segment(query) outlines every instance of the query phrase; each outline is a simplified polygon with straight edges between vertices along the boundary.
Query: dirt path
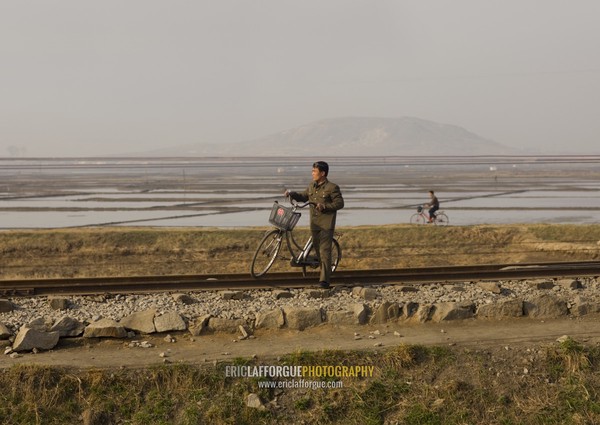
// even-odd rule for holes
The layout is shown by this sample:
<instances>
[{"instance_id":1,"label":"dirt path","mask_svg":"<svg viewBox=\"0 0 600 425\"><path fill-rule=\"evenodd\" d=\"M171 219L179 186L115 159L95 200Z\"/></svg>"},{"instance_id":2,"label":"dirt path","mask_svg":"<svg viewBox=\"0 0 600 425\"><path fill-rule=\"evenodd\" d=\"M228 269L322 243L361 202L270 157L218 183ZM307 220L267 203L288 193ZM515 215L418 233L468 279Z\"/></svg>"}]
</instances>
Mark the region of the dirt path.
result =
<instances>
[{"instance_id":1,"label":"dirt path","mask_svg":"<svg viewBox=\"0 0 600 425\"><path fill-rule=\"evenodd\" d=\"M0 356L0 368L9 367L17 363L86 368L131 368L162 364L165 360L159 354L165 352L170 363L180 362L196 364L256 355L261 360L273 359L281 355L297 351L340 350L380 350L403 344L442 345L485 348L493 351L551 343L563 335L568 335L578 341L593 344L600 342L600 315L589 315L579 319L565 318L541 321L526 318L500 321L470 320L443 323L409 324L401 323L376 326L336 327L327 325L303 331L257 332L255 338L236 342L238 335L220 334L190 338L188 333L172 334L178 340L174 343L164 342L164 335L143 337L135 341L147 341L153 344L153 348L129 347L131 340L86 340L82 338L61 341L56 349L36 354L24 353L22 357L13 359L8 356ZM362 339L355 339L356 332Z\"/></svg>"}]
</instances>

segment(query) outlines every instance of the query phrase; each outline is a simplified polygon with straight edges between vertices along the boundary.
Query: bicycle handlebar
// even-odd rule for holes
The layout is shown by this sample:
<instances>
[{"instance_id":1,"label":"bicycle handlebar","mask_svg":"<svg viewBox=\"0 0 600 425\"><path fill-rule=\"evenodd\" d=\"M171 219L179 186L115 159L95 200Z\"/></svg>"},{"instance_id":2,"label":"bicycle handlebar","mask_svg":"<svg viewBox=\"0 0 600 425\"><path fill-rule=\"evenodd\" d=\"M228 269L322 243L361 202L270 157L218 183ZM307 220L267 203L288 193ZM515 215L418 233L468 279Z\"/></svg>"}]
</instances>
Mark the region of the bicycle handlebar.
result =
<instances>
[{"instance_id":1,"label":"bicycle handlebar","mask_svg":"<svg viewBox=\"0 0 600 425\"><path fill-rule=\"evenodd\" d=\"M317 204L309 201L302 204L299 203L290 198L290 202L294 207L302 209L309 205L311 205L316 206Z\"/></svg>"}]
</instances>

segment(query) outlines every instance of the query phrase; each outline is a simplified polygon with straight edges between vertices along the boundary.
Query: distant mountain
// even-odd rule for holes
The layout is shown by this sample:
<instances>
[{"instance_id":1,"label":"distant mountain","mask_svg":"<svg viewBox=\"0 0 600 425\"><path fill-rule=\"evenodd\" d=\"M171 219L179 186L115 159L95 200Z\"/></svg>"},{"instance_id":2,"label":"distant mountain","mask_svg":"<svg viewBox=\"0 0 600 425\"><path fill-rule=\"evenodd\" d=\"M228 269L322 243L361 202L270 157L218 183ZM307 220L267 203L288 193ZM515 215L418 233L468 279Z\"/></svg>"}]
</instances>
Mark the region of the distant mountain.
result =
<instances>
[{"instance_id":1,"label":"distant mountain","mask_svg":"<svg viewBox=\"0 0 600 425\"><path fill-rule=\"evenodd\" d=\"M316 152L323 156L391 156L452 155L506 155L519 153L513 149L477 135L459 126L444 124L413 117L387 118L366 117L347 117L323 120L248 141L217 145L190 145L150 152L149 155L176 156L302 156L312 155Z\"/></svg>"}]
</instances>

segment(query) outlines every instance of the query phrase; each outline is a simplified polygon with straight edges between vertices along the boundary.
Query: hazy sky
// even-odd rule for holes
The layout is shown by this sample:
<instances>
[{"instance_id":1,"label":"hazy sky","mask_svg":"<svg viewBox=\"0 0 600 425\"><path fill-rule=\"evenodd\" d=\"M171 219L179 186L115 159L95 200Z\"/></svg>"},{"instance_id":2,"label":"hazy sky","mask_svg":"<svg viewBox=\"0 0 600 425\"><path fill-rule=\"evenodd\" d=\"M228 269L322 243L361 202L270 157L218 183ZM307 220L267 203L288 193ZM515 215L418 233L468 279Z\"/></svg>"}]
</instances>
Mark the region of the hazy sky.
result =
<instances>
[{"instance_id":1,"label":"hazy sky","mask_svg":"<svg viewBox=\"0 0 600 425\"><path fill-rule=\"evenodd\" d=\"M118 0L89 1L75 0L0 0L0 157L15 154L31 156L66 156L118 154L193 143L238 142L324 119L345 116L417 117L459 126L508 146L549 150L553 147L600 153L600 0L432 0L428 1L356 0Z\"/></svg>"}]
</instances>

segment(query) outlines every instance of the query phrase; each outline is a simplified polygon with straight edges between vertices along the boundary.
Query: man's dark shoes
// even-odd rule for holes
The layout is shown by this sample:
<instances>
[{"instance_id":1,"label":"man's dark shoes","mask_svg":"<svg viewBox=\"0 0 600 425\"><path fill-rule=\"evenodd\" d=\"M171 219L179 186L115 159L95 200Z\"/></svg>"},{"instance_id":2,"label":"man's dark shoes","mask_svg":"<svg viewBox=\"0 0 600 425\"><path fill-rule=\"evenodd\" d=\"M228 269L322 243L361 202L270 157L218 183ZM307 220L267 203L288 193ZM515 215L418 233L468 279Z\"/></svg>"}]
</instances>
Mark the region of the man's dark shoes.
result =
<instances>
[{"instance_id":1,"label":"man's dark shoes","mask_svg":"<svg viewBox=\"0 0 600 425\"><path fill-rule=\"evenodd\" d=\"M328 289L330 286L328 282L322 281L320 282L319 283L319 287L323 289Z\"/></svg>"}]
</instances>

